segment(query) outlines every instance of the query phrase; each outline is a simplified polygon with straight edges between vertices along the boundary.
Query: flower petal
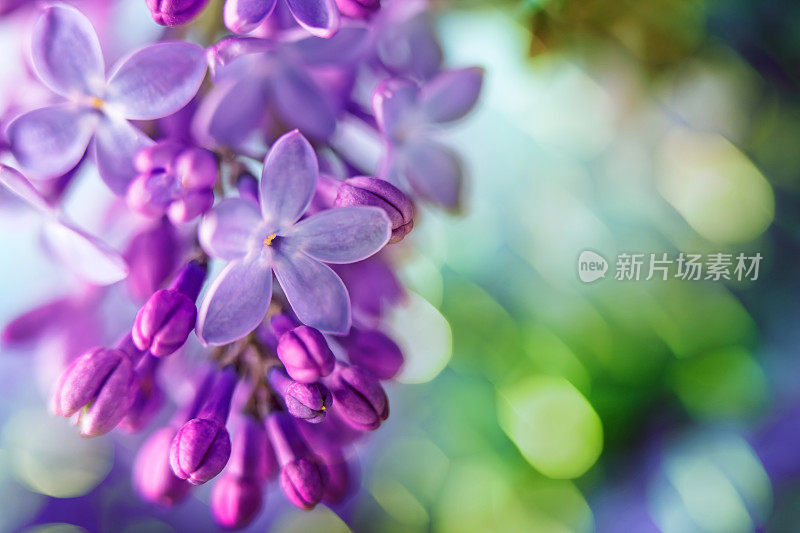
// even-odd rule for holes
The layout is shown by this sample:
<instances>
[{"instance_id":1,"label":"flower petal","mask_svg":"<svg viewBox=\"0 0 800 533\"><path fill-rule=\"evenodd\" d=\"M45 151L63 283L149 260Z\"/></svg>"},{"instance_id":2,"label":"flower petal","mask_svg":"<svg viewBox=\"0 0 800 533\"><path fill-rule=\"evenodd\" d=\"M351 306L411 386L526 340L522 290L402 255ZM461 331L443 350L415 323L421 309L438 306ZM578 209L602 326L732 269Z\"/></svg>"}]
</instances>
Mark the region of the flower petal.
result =
<instances>
[{"instance_id":1,"label":"flower petal","mask_svg":"<svg viewBox=\"0 0 800 533\"><path fill-rule=\"evenodd\" d=\"M426 84L421 93L421 104L424 112L429 119L434 122L449 122L460 118L467 114L475 105L481 90L484 70L478 67L474 67L444 72Z\"/></svg>"},{"instance_id":2,"label":"flower petal","mask_svg":"<svg viewBox=\"0 0 800 533\"><path fill-rule=\"evenodd\" d=\"M335 5L334 0L286 0L289 9L297 22L308 31L314 35L325 38L331 37L338 31L340 23L340 18L338 10Z\"/></svg>"},{"instance_id":3,"label":"flower petal","mask_svg":"<svg viewBox=\"0 0 800 533\"><path fill-rule=\"evenodd\" d=\"M305 71L285 64L278 73L270 78L277 112L284 121L292 127L295 127L312 137L322 139L328 138L334 131L336 127L336 118L330 102L323 91Z\"/></svg>"},{"instance_id":4,"label":"flower petal","mask_svg":"<svg viewBox=\"0 0 800 533\"><path fill-rule=\"evenodd\" d=\"M246 77L235 80L226 80L216 85L203 99L193 120L192 133L204 147L211 149L221 145L236 149L246 141L248 137L264 123L266 114L267 89L260 78L250 78Z\"/></svg>"},{"instance_id":5,"label":"flower petal","mask_svg":"<svg viewBox=\"0 0 800 533\"><path fill-rule=\"evenodd\" d=\"M244 259L232 261L224 268L211 285L199 309L197 331L199 338L208 344L219 345L229 343L243 337L255 329L264 318L271 299L272 285L272 275L270 267L263 254L254 254Z\"/></svg>"},{"instance_id":6,"label":"flower petal","mask_svg":"<svg viewBox=\"0 0 800 533\"><path fill-rule=\"evenodd\" d=\"M374 207L345 207L323 211L297 223L286 235L286 239L291 239L292 245L300 249L313 258L326 263L350 263L363 260L377 252L386 245L391 234L391 224L384 210Z\"/></svg>"},{"instance_id":7,"label":"flower petal","mask_svg":"<svg viewBox=\"0 0 800 533\"><path fill-rule=\"evenodd\" d=\"M316 155L312 147L302 134L295 130L282 136L274 143L265 159L260 188L260 194L262 213L270 228L277 232L290 226L300 218L307 208L314 194L318 175L318 163Z\"/></svg>"},{"instance_id":8,"label":"flower petal","mask_svg":"<svg viewBox=\"0 0 800 533\"><path fill-rule=\"evenodd\" d=\"M204 49L191 43L177 42L165 42L147 46L135 52L122 61L111 76L108 83L106 99L109 106L117 108L123 117L134 120L148 120L168 116L185 106L196 94L203 80L207 68Z\"/></svg>"},{"instance_id":9,"label":"flower petal","mask_svg":"<svg viewBox=\"0 0 800 533\"><path fill-rule=\"evenodd\" d=\"M305 324L325 332L343 334L348 331L351 323L350 302L346 288L340 278L327 266L299 251L291 253L276 253L273 266L277 279L296 315Z\"/></svg>"},{"instance_id":10,"label":"flower petal","mask_svg":"<svg viewBox=\"0 0 800 533\"><path fill-rule=\"evenodd\" d=\"M98 38L89 20L75 8L59 4L46 7L36 23L33 32L31 50L33 67L41 81L55 92L66 97L81 95L100 96L105 83L104 63Z\"/></svg>"},{"instance_id":11,"label":"flower petal","mask_svg":"<svg viewBox=\"0 0 800 533\"><path fill-rule=\"evenodd\" d=\"M224 7L223 16L224 23L226 27L235 33L248 33L252 31L271 13L275 6L277 0L226 0Z\"/></svg>"},{"instance_id":12,"label":"flower petal","mask_svg":"<svg viewBox=\"0 0 800 533\"><path fill-rule=\"evenodd\" d=\"M94 140L94 154L100 177L116 195L124 196L130 183L136 175L133 161L136 154L139 150L154 143L147 136L127 122L127 120L104 116L97 128Z\"/></svg>"},{"instance_id":13,"label":"flower petal","mask_svg":"<svg viewBox=\"0 0 800 533\"><path fill-rule=\"evenodd\" d=\"M252 248L254 230L261 226L263 222L257 205L249 201L239 198L230 198L221 202L204 217L199 227L198 235L201 246L210 255L214 257L232 260L244 257Z\"/></svg>"},{"instance_id":14,"label":"flower petal","mask_svg":"<svg viewBox=\"0 0 800 533\"><path fill-rule=\"evenodd\" d=\"M368 28L361 25L353 25L341 28L332 38L324 39L314 36L309 36L286 44L285 46L298 53L304 63L308 65L341 65L351 63L359 58L368 44L370 35Z\"/></svg>"},{"instance_id":15,"label":"flower petal","mask_svg":"<svg viewBox=\"0 0 800 533\"><path fill-rule=\"evenodd\" d=\"M397 156L401 158L404 177L414 192L428 200L448 208L457 208L460 201L460 191L462 179L462 168L458 156L445 146L428 140L424 140L403 148Z\"/></svg>"},{"instance_id":16,"label":"flower petal","mask_svg":"<svg viewBox=\"0 0 800 533\"><path fill-rule=\"evenodd\" d=\"M72 104L61 104L34 110L16 117L8 126L6 133L11 147L11 151L26 173L33 177L42 178L56 177L65 173L74 167L78 163L85 152L98 121L97 115Z\"/></svg>"},{"instance_id":17,"label":"flower petal","mask_svg":"<svg viewBox=\"0 0 800 533\"><path fill-rule=\"evenodd\" d=\"M23 175L16 170L7 166L0 164L0 183L17 196L36 209L42 212L50 214L52 210L40 193L35 188Z\"/></svg>"},{"instance_id":18,"label":"flower petal","mask_svg":"<svg viewBox=\"0 0 800 533\"><path fill-rule=\"evenodd\" d=\"M98 238L64 221L53 221L44 226L45 235L49 251L55 255L59 262L83 279L97 285L108 285L126 278L128 274L128 266L120 254L115 251Z\"/></svg>"},{"instance_id":19,"label":"flower petal","mask_svg":"<svg viewBox=\"0 0 800 533\"><path fill-rule=\"evenodd\" d=\"M390 79L381 83L376 89L372 97L372 102L376 120L381 131L391 138L402 136L403 125L413 118L418 105L419 89L417 85L411 81L399 79Z\"/></svg>"}]
</instances>

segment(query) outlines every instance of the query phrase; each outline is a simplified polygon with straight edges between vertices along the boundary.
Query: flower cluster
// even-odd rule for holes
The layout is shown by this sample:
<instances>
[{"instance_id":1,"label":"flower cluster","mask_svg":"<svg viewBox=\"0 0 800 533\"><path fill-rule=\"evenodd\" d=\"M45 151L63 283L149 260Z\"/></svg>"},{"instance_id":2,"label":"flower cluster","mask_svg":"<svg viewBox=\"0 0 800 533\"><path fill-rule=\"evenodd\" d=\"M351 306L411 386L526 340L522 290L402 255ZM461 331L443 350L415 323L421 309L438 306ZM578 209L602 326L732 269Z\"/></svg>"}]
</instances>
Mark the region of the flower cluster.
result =
<instances>
[{"instance_id":1,"label":"flower cluster","mask_svg":"<svg viewBox=\"0 0 800 533\"><path fill-rule=\"evenodd\" d=\"M193 487L217 478L210 501L214 519L222 526L235 529L251 523L261 507L266 485L276 477L289 502L303 509L343 500L352 490L353 444L388 419L389 405L383 383L400 373L404 353L382 328L385 311L404 297L385 247L399 244L413 228L416 200L451 209L459 206L462 171L457 155L435 139L440 127L467 114L478 99L482 80L481 69L445 70L426 2L416 0L226 0L222 18L211 28L216 42L197 44L167 40L175 31L121 59L107 74L101 43L90 20L76 8L61 4L44 5L31 31L31 73L45 86L38 106L15 100L3 104L0 182L37 215L54 261L85 280L78 291L20 315L2 331L6 346L53 346L52 338L64 340L50 409L58 416L73 417L84 436L147 430L170 398L179 404L169 423L152 432L138 452L133 469L133 484L144 499L166 505L178 503ZM118 199L113 205L114 216L129 221L129 241L122 252L71 221L60 207L75 179L92 179L92 169ZM145 0L155 22L168 26L192 24L207 0ZM134 317L122 308L112 310L120 340L111 346L98 333L109 320L98 308L120 286L139 307ZM192 393L181 395L172 391L173 380L190 383ZM20 1L7 10L31 8Z\"/></svg>"}]
</instances>

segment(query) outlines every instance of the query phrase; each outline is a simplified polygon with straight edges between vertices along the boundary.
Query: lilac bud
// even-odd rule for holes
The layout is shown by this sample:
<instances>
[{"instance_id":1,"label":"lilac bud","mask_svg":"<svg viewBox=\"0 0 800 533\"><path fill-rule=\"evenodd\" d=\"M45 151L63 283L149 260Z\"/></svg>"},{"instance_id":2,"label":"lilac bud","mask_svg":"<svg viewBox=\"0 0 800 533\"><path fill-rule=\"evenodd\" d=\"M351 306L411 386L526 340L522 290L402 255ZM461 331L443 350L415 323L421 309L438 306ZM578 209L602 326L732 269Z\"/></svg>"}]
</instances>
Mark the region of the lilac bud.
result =
<instances>
[{"instance_id":1,"label":"lilac bud","mask_svg":"<svg viewBox=\"0 0 800 533\"><path fill-rule=\"evenodd\" d=\"M392 227L392 232L389 243L395 243L400 241L412 230L414 210L411 200L400 190L385 180L361 176L348 179L340 186L334 205L338 207L357 206L373 206L382 208L388 214Z\"/></svg>"},{"instance_id":2,"label":"lilac bud","mask_svg":"<svg viewBox=\"0 0 800 533\"><path fill-rule=\"evenodd\" d=\"M176 26L184 24L193 19L205 6L208 0L146 0L147 7L149 8L153 19L156 23L166 26Z\"/></svg>"},{"instance_id":3,"label":"lilac bud","mask_svg":"<svg viewBox=\"0 0 800 533\"><path fill-rule=\"evenodd\" d=\"M276 338L280 338L285 333L293 329L299 325L295 320L288 315L283 313L275 315L270 319L270 326Z\"/></svg>"},{"instance_id":4,"label":"lilac bud","mask_svg":"<svg viewBox=\"0 0 800 533\"><path fill-rule=\"evenodd\" d=\"M271 387L282 396L288 412L293 416L311 423L318 423L325 419L326 412L332 402L332 397L328 389L320 383L300 383L290 379L283 371L273 367L269 374L269 380Z\"/></svg>"},{"instance_id":5,"label":"lilac bud","mask_svg":"<svg viewBox=\"0 0 800 533\"><path fill-rule=\"evenodd\" d=\"M156 292L137 313L132 330L132 335L137 347L143 350L149 349L152 354L158 357L169 355L183 345L194 327L197 313L194 302L178 291L165 289Z\"/></svg>"},{"instance_id":6,"label":"lilac bud","mask_svg":"<svg viewBox=\"0 0 800 533\"><path fill-rule=\"evenodd\" d=\"M367 18L375 12L379 10L381 6L380 0L335 0L337 6L340 12L345 15L354 18Z\"/></svg>"},{"instance_id":7,"label":"lilac bud","mask_svg":"<svg viewBox=\"0 0 800 533\"><path fill-rule=\"evenodd\" d=\"M276 354L285 367L287 372L292 379L305 383L312 383L329 374L334 370L335 358L322 333L315 329L307 326L301 325L285 333L280 336Z\"/></svg>"},{"instance_id":8,"label":"lilac bud","mask_svg":"<svg viewBox=\"0 0 800 533\"><path fill-rule=\"evenodd\" d=\"M370 372L379 379L386 380L393 378L398 372L404 361L402 352L397 344L386 334L378 330L361 330L352 328L350 334L338 340L347 351L350 362Z\"/></svg>"},{"instance_id":9,"label":"lilac bud","mask_svg":"<svg viewBox=\"0 0 800 533\"><path fill-rule=\"evenodd\" d=\"M126 281L130 291L137 300L143 301L159 289L176 266L179 243L173 226L165 219L152 227L137 234L129 243L124 257L129 266L130 273Z\"/></svg>"},{"instance_id":10,"label":"lilac bud","mask_svg":"<svg viewBox=\"0 0 800 533\"><path fill-rule=\"evenodd\" d=\"M378 428L383 420L388 418L389 410L388 399L378 380L370 373L356 366L347 366L340 363L333 374L326 382L332 392L336 402L336 409L345 421L357 429L366 430L373 430Z\"/></svg>"},{"instance_id":11,"label":"lilac bud","mask_svg":"<svg viewBox=\"0 0 800 533\"><path fill-rule=\"evenodd\" d=\"M249 477L264 481L276 476L278 469L276 459L263 422L245 415L237 428L233 438L231 457L226 473L242 478Z\"/></svg>"},{"instance_id":12,"label":"lilac bud","mask_svg":"<svg viewBox=\"0 0 800 533\"><path fill-rule=\"evenodd\" d=\"M188 493L192 485L174 475L169 459L171 445L176 432L174 427L165 427L156 431L148 438L140 449L134 461L132 474L134 486L138 494L146 501L166 506L174 505L183 499Z\"/></svg>"},{"instance_id":13,"label":"lilac bud","mask_svg":"<svg viewBox=\"0 0 800 533\"><path fill-rule=\"evenodd\" d=\"M217 161L213 154L207 150L191 146L181 151L177 156L172 163L175 173L180 179L183 186L191 189L212 188L217 182L219 173Z\"/></svg>"},{"instance_id":14,"label":"lilac bud","mask_svg":"<svg viewBox=\"0 0 800 533\"><path fill-rule=\"evenodd\" d=\"M161 290L154 293L136 315L131 334L135 344L141 350L148 350L157 357L169 355L182 346L195 326L197 311L194 301L205 277L206 267L197 261L192 261L185 266L178 275L169 289Z\"/></svg>"},{"instance_id":15,"label":"lilac bud","mask_svg":"<svg viewBox=\"0 0 800 533\"><path fill-rule=\"evenodd\" d=\"M172 443L170 454L170 463L175 474L195 485L201 485L218 475L226 465L231 453L231 444L229 434L225 427L233 393L238 379L236 373L229 368L222 372L197 416L184 424L177 433Z\"/></svg>"},{"instance_id":16,"label":"lilac bud","mask_svg":"<svg viewBox=\"0 0 800 533\"><path fill-rule=\"evenodd\" d=\"M267 419L268 432L281 467L280 476L280 483L283 491L292 504L306 510L311 509L322 500L327 474L325 467L317 457L313 455L297 429L293 418L286 413L280 412L273 412Z\"/></svg>"},{"instance_id":17,"label":"lilac bud","mask_svg":"<svg viewBox=\"0 0 800 533\"><path fill-rule=\"evenodd\" d=\"M215 521L220 527L228 529L240 529L249 525L261 509L263 501L263 482L253 478L241 477L226 474L214 484L211 496L211 510Z\"/></svg>"},{"instance_id":18,"label":"lilac bud","mask_svg":"<svg viewBox=\"0 0 800 533\"><path fill-rule=\"evenodd\" d=\"M134 399L128 412L120 424L121 429L130 432L137 432L144 428L158 412L163 404L164 395L156 380L156 371L161 359L150 354L145 354L136 366L136 381Z\"/></svg>"},{"instance_id":19,"label":"lilac bud","mask_svg":"<svg viewBox=\"0 0 800 533\"><path fill-rule=\"evenodd\" d=\"M341 451L337 453L328 453L320 455L327 469L327 481L324 492L323 501L328 505L340 503L353 494L353 488L358 485L357 480L352 479L355 477L350 466Z\"/></svg>"},{"instance_id":20,"label":"lilac bud","mask_svg":"<svg viewBox=\"0 0 800 533\"><path fill-rule=\"evenodd\" d=\"M79 411L79 425L82 436L98 436L106 433L116 426L126 414L133 400L135 377L132 363L129 356L121 350L97 348L79 357L66 369L59 380L53 397L52 408L56 415L68 417Z\"/></svg>"}]
</instances>

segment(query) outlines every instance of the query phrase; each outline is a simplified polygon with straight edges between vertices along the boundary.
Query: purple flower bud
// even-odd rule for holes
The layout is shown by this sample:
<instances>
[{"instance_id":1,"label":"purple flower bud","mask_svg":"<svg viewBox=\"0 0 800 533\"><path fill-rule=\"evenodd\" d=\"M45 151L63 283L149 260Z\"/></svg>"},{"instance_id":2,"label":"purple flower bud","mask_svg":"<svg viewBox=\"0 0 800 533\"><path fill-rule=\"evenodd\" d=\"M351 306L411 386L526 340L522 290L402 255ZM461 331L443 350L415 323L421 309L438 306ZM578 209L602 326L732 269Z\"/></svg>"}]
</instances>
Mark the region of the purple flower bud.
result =
<instances>
[{"instance_id":1,"label":"purple flower bud","mask_svg":"<svg viewBox=\"0 0 800 533\"><path fill-rule=\"evenodd\" d=\"M132 335L137 347L143 350L149 350L154 355L158 357L169 355L183 345L194 327L196 319L197 312L194 302L180 292L169 289L164 289L156 292L137 313L132 330Z\"/></svg>"},{"instance_id":2,"label":"purple flower bud","mask_svg":"<svg viewBox=\"0 0 800 533\"><path fill-rule=\"evenodd\" d=\"M300 383L291 379L281 370L277 368L272 368L268 376L271 387L282 396L288 412L293 416L311 423L318 423L325 419L326 412L332 402L332 397L328 389L320 383Z\"/></svg>"},{"instance_id":3,"label":"purple flower bud","mask_svg":"<svg viewBox=\"0 0 800 533\"><path fill-rule=\"evenodd\" d=\"M174 228L165 218L157 224L137 234L130 242L124 255L130 271L127 281L128 288L134 297L140 301L144 301L159 289L176 267L177 256L180 248Z\"/></svg>"},{"instance_id":4,"label":"purple flower bud","mask_svg":"<svg viewBox=\"0 0 800 533\"><path fill-rule=\"evenodd\" d=\"M350 334L338 340L347 351L350 362L370 372L379 379L386 380L393 378L398 372L404 361L402 352L396 343L386 334L378 330L363 330L352 328Z\"/></svg>"},{"instance_id":5,"label":"purple flower bud","mask_svg":"<svg viewBox=\"0 0 800 533\"><path fill-rule=\"evenodd\" d=\"M280 476L280 483L283 491L292 504L306 510L311 509L322 500L327 475L327 471L319 459L313 455L297 429L293 418L284 412L274 412L267 418L267 429L281 467Z\"/></svg>"},{"instance_id":6,"label":"purple flower bud","mask_svg":"<svg viewBox=\"0 0 800 533\"><path fill-rule=\"evenodd\" d=\"M178 274L169 289L161 290L154 293L136 315L131 334L135 344L141 350L149 350L154 356L161 357L171 354L185 343L195 324L197 312L194 301L201 288L206 272L206 266L197 261L190 261Z\"/></svg>"},{"instance_id":7,"label":"purple flower bud","mask_svg":"<svg viewBox=\"0 0 800 533\"><path fill-rule=\"evenodd\" d=\"M340 12L345 15L354 18L367 18L375 12L379 10L381 6L380 0L335 0L337 6Z\"/></svg>"},{"instance_id":8,"label":"purple flower bud","mask_svg":"<svg viewBox=\"0 0 800 533\"><path fill-rule=\"evenodd\" d=\"M158 412L163 404L164 395L156 380L156 371L161 359L150 354L145 354L136 366L136 382L134 399L128 412L120 424L121 428L128 432L137 432L144 428Z\"/></svg>"},{"instance_id":9,"label":"purple flower bud","mask_svg":"<svg viewBox=\"0 0 800 533\"><path fill-rule=\"evenodd\" d=\"M242 477L226 474L216 482L212 490L211 499L211 510L215 521L220 527L228 529L240 529L250 524L260 511L263 501L263 482L254 478Z\"/></svg>"},{"instance_id":10,"label":"purple flower bud","mask_svg":"<svg viewBox=\"0 0 800 533\"><path fill-rule=\"evenodd\" d=\"M357 471L353 471L350 465L340 450L332 451L319 455L327 469L327 482L325 488L323 499L325 503L330 505L337 504L342 502L354 493L354 487L358 485L357 480Z\"/></svg>"},{"instance_id":11,"label":"purple flower bud","mask_svg":"<svg viewBox=\"0 0 800 533\"><path fill-rule=\"evenodd\" d=\"M67 417L79 412L79 425L81 434L85 436L98 436L106 433L115 427L126 414L133 400L135 377L132 363L129 356L121 350L97 348L79 357L66 369L59 380L53 398L52 407L55 414Z\"/></svg>"},{"instance_id":12,"label":"purple flower bud","mask_svg":"<svg viewBox=\"0 0 800 533\"><path fill-rule=\"evenodd\" d=\"M213 188L218 178L218 166L214 155L209 151L169 139L147 147L137 153L134 162L138 174L128 187L126 197L128 205L133 209L149 216L160 216L166 213L175 224L188 221L208 210L213 205L214 197Z\"/></svg>"},{"instance_id":13,"label":"purple flower bud","mask_svg":"<svg viewBox=\"0 0 800 533\"><path fill-rule=\"evenodd\" d=\"M280 336L277 351L278 357L284 365L288 374L292 379L304 383L312 383L329 374L334 370L335 358L324 337L318 330L305 325L301 325L285 333Z\"/></svg>"},{"instance_id":14,"label":"purple flower bud","mask_svg":"<svg viewBox=\"0 0 800 533\"><path fill-rule=\"evenodd\" d=\"M358 429L365 430L373 430L378 428L383 420L388 418L389 406L387 397L378 380L370 373L356 366L347 366L343 364L337 364L336 370L326 382L333 394L336 404L336 410L346 422Z\"/></svg>"},{"instance_id":15,"label":"purple flower bud","mask_svg":"<svg viewBox=\"0 0 800 533\"><path fill-rule=\"evenodd\" d=\"M276 476L278 469L277 462L263 422L248 416L243 416L240 423L237 427L234 435L231 456L226 473L240 478L249 477L264 481Z\"/></svg>"},{"instance_id":16,"label":"purple flower bud","mask_svg":"<svg viewBox=\"0 0 800 533\"><path fill-rule=\"evenodd\" d=\"M175 476L169 463L170 450L176 431L174 427L164 427L154 432L144 443L140 449L134 461L132 474L134 487L138 494L146 501L166 506L174 505L183 499L189 492L191 485L185 481Z\"/></svg>"},{"instance_id":17,"label":"purple flower bud","mask_svg":"<svg viewBox=\"0 0 800 533\"><path fill-rule=\"evenodd\" d=\"M385 211L389 217L392 227L392 232L389 243L395 243L400 241L412 230L414 209L411 201L401 190L384 180L362 176L348 179L340 186L334 205L338 207L357 206L372 206L379 207Z\"/></svg>"},{"instance_id":18,"label":"purple flower bud","mask_svg":"<svg viewBox=\"0 0 800 533\"><path fill-rule=\"evenodd\" d=\"M172 443L170 454L170 463L175 474L195 485L201 485L218 475L226 465L231 453L231 445L230 438L225 426L230 407L232 397L238 378L233 369L229 368L222 372L197 416L184 424L177 433Z\"/></svg>"},{"instance_id":19,"label":"purple flower bud","mask_svg":"<svg viewBox=\"0 0 800 533\"><path fill-rule=\"evenodd\" d=\"M208 0L146 0L147 7L149 8L153 19L157 24L168 26L177 26L187 23L200 13L205 6Z\"/></svg>"},{"instance_id":20,"label":"purple flower bud","mask_svg":"<svg viewBox=\"0 0 800 533\"><path fill-rule=\"evenodd\" d=\"M270 326L276 338L280 338L285 333L293 329L298 326L298 323L288 315L284 313L274 315L270 320Z\"/></svg>"}]
</instances>

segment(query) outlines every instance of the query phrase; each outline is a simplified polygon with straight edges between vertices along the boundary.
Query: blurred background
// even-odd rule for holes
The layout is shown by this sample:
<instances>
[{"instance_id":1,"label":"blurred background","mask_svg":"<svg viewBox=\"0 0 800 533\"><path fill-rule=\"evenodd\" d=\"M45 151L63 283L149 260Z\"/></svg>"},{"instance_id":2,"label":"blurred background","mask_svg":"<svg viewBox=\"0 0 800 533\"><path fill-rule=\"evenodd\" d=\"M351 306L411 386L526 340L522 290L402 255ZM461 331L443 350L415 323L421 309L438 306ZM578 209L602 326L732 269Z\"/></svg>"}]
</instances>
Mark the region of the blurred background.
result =
<instances>
[{"instance_id":1,"label":"blurred background","mask_svg":"<svg viewBox=\"0 0 800 533\"><path fill-rule=\"evenodd\" d=\"M485 91L478 109L445 137L465 158L469 179L466 208L457 216L424 210L412 235L413 252L400 258L402 278L410 289L408 303L391 317L391 327L408 359L399 382L389 389L393 416L368 442L360 454L362 489L342 509L292 510L272 486L266 510L249 530L304 531L748 532L800 530L800 311L800 209L800 4L790 0L537 0L494 2L475 0L442 3L437 21L450 65L486 67ZM49 417L24 355L7 353L0 360L0 531L214 531L203 488L178 508L164 511L138 502L128 475L136 437L81 440L65 420ZM613 260L621 253L759 253L763 256L758 281L614 281ZM34 231L18 217L0 217L0 322L41 301L58 281L29 244ZM613 263L606 279L583 285L576 275L577 256L590 248ZM148 15L141 1L124 1L116 14L133 37ZM3 41L17 38L0 30Z\"/></svg>"}]
</instances>

